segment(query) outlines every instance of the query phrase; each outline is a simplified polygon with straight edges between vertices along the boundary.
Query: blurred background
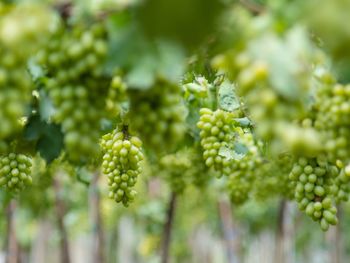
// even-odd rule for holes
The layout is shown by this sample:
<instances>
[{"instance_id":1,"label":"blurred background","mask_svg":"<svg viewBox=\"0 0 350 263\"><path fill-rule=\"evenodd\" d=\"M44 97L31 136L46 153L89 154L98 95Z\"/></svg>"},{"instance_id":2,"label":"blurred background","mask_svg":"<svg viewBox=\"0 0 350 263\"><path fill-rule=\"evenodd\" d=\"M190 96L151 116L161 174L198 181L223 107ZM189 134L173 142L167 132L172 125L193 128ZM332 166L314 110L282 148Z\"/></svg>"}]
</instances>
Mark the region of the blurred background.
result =
<instances>
[{"instance_id":1,"label":"blurred background","mask_svg":"<svg viewBox=\"0 0 350 263\"><path fill-rule=\"evenodd\" d=\"M260 189L264 198L250 198L243 204L231 203L230 194L221 190L222 182L213 180L202 189L189 184L183 192L176 195L162 175L146 173L137 184L138 195L133 204L126 208L108 199L106 180L99 170L92 172L83 167L46 169L46 164L38 160L33 175L34 185L26 190L15 200L0 190L0 263L89 262L111 263L116 262L129 263L184 262L207 263L272 263L333 263L350 262L350 206L347 202L338 206L339 224L323 234L319 226L299 211L297 205L268 184ZM264 75L264 69L256 61L265 63L273 73L268 84L289 99L276 106L272 115L261 116L259 109L265 106L251 100L253 118L262 122L256 131L264 138L274 137L273 149L279 151L287 145L298 153L306 148L294 148L297 135L284 132L293 128L290 120L304 115L300 101L306 98L304 76L310 69L305 67L305 61L324 62L341 83L347 83L350 79L350 28L347 24L350 12L350 0L295 1L277 0L91 0L62 1L54 0L21 1L1 0L0 7L21 5L43 6L68 19L88 19L107 20L109 39L109 56L105 70L111 71L116 67L126 69L124 77L128 85L140 89L153 85L158 77L176 80L185 74L185 82L194 79L186 73L192 71L199 75L211 76L211 68L224 72L237 84L249 90L252 79L257 80L251 73ZM7 45L16 37L12 29L1 25L0 39ZM246 55L254 66L242 71L241 65L245 63ZM20 43L19 48L30 50L31 46ZM265 98L256 93L253 98Z\"/></svg>"}]
</instances>

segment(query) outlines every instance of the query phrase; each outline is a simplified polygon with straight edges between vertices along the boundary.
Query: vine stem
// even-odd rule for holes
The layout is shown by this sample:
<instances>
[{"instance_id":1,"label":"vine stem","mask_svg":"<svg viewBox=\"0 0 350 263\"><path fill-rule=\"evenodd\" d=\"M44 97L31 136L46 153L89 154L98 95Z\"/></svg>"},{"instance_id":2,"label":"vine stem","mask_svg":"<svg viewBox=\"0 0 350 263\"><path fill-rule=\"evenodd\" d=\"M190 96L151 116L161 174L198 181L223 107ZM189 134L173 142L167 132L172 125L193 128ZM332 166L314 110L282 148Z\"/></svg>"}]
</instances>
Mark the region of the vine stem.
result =
<instances>
[{"instance_id":1,"label":"vine stem","mask_svg":"<svg viewBox=\"0 0 350 263\"><path fill-rule=\"evenodd\" d=\"M176 207L176 199L177 199L176 195L173 191L170 198L169 206L168 204L167 216L166 221L164 226L163 235L162 247L161 256L161 262L164 263L168 263L169 261L169 254L171 239L172 230L174 218Z\"/></svg>"},{"instance_id":2,"label":"vine stem","mask_svg":"<svg viewBox=\"0 0 350 263\"><path fill-rule=\"evenodd\" d=\"M92 246L92 262L97 263L105 263L104 250L104 239L103 224L101 214L101 208L100 195L99 191L98 184L100 173L98 170L93 175L92 179L89 193L90 209L90 215L92 226L93 237Z\"/></svg>"},{"instance_id":3,"label":"vine stem","mask_svg":"<svg viewBox=\"0 0 350 263\"><path fill-rule=\"evenodd\" d=\"M7 241L6 256L5 263L18 263L19 261L19 248L16 235L15 226L15 218L16 202L15 200L11 200L7 208Z\"/></svg>"},{"instance_id":4,"label":"vine stem","mask_svg":"<svg viewBox=\"0 0 350 263\"><path fill-rule=\"evenodd\" d=\"M62 187L58 179L56 178L55 177L53 183L55 195L55 205L57 220L58 227L60 235L60 242L61 258L61 262L64 263L69 263L71 262L70 258L69 249L68 236L66 228L64 224L65 211L65 207L64 202L62 196ZM57 177L61 177L57 173Z\"/></svg>"},{"instance_id":5,"label":"vine stem","mask_svg":"<svg viewBox=\"0 0 350 263\"><path fill-rule=\"evenodd\" d=\"M275 247L275 263L289 263L294 262L295 257L294 252L295 254L294 240L295 236L295 232L294 215L293 208L290 203L285 200L281 200L279 207L277 222L276 236Z\"/></svg>"},{"instance_id":6,"label":"vine stem","mask_svg":"<svg viewBox=\"0 0 350 263\"><path fill-rule=\"evenodd\" d=\"M218 205L219 212L221 223L222 230L226 249L227 259L229 263L240 263L240 255L241 249L239 239L239 234L233 220L232 213L232 207L229 201L226 198L219 200Z\"/></svg>"}]
</instances>

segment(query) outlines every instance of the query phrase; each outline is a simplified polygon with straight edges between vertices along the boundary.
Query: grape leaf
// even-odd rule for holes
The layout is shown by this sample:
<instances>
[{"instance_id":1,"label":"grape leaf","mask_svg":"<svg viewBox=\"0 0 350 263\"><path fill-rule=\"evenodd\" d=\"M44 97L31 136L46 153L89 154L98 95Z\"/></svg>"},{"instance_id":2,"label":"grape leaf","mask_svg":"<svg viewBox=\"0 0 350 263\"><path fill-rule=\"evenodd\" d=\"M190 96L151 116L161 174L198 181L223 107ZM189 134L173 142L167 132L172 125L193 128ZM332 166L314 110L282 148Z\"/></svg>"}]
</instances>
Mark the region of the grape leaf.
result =
<instances>
[{"instance_id":1,"label":"grape leaf","mask_svg":"<svg viewBox=\"0 0 350 263\"><path fill-rule=\"evenodd\" d=\"M239 100L236 94L234 89L235 89L234 85L230 83L227 80L220 85L218 95L218 100L220 108L224 110L232 112L233 111L239 108L240 106Z\"/></svg>"}]
</instances>

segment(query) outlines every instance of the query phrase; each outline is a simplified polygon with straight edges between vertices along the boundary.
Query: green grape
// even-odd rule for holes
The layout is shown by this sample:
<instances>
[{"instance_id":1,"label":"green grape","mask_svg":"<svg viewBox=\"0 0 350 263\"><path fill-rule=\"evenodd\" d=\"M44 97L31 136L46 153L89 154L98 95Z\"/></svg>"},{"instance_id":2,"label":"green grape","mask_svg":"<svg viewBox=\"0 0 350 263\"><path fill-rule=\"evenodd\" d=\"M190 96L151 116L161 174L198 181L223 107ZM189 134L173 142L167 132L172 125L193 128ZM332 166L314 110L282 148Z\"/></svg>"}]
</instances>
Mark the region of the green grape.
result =
<instances>
[{"instance_id":1,"label":"green grape","mask_svg":"<svg viewBox=\"0 0 350 263\"><path fill-rule=\"evenodd\" d=\"M317 158L300 158L294 163L291 171L289 177L295 188L294 189L295 199L298 203L299 209L303 211L315 221L319 222L321 229L325 231L328 230L329 226L337 224L336 208L333 204L334 200L334 182L333 178L339 174L339 169L335 166L330 164L327 159L319 155Z\"/></svg>"},{"instance_id":2,"label":"green grape","mask_svg":"<svg viewBox=\"0 0 350 263\"><path fill-rule=\"evenodd\" d=\"M130 98L131 102L129 115L131 120L131 128L139 133L146 146L158 153L166 152L170 152L175 149L183 138L186 130L185 121L186 114L185 107L182 100L181 88L177 85L166 83L157 83L155 86L145 91L130 91Z\"/></svg>"},{"instance_id":3,"label":"green grape","mask_svg":"<svg viewBox=\"0 0 350 263\"><path fill-rule=\"evenodd\" d=\"M201 145L203 149L203 157L207 166L212 167L222 175L227 175L231 174L233 170L230 159L219 152L228 149L232 149L236 136L239 131L243 133L242 129L236 126L235 118L239 117L238 112L228 112L220 109L213 111L207 108L202 108L200 111L200 119L197 126L200 130Z\"/></svg>"},{"instance_id":4,"label":"green grape","mask_svg":"<svg viewBox=\"0 0 350 263\"><path fill-rule=\"evenodd\" d=\"M64 141L69 158L73 161L85 161L97 154L99 150L98 143L100 124L105 108L105 98L108 92L109 84L109 80L106 80L102 74L102 68L106 55L107 49L104 28L102 24L96 24L87 30L79 27L74 27L71 31L65 30L57 31L45 49L38 53L36 57L37 62L45 68L49 79L46 84L45 87L56 109L54 116L54 121L62 125L62 130L65 136Z\"/></svg>"},{"instance_id":5,"label":"green grape","mask_svg":"<svg viewBox=\"0 0 350 263\"><path fill-rule=\"evenodd\" d=\"M102 171L108 177L109 193L109 197L117 202L121 202L124 206L128 206L135 198L136 192L133 188L137 181L137 177L141 174L142 169L141 166L141 162L144 158L141 148L142 144L141 140L138 137L130 136L124 127L122 131L115 130L111 133L104 135L101 142L101 146L104 154L103 155Z\"/></svg>"},{"instance_id":6,"label":"green grape","mask_svg":"<svg viewBox=\"0 0 350 263\"><path fill-rule=\"evenodd\" d=\"M27 185L31 185L32 183L31 171L32 161L29 157L23 154L9 153L10 154L0 156L0 186L4 186L13 193L16 194L23 190Z\"/></svg>"}]
</instances>

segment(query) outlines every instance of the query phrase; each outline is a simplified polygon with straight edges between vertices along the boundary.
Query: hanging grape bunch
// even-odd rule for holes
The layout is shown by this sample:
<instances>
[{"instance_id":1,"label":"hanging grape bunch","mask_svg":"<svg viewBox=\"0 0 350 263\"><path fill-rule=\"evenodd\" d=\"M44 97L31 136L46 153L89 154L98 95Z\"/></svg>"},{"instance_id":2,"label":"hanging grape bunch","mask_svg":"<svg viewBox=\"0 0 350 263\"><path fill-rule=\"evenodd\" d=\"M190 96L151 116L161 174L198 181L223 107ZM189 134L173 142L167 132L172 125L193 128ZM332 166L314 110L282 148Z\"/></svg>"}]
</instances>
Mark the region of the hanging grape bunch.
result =
<instances>
[{"instance_id":1,"label":"hanging grape bunch","mask_svg":"<svg viewBox=\"0 0 350 263\"><path fill-rule=\"evenodd\" d=\"M141 162L144 157L141 149L142 143L139 138L129 135L126 127L123 127L122 131L115 130L111 133L104 135L101 142L101 146L104 154L103 157L102 170L104 174L108 176L109 193L109 197L117 202L121 202L124 206L128 206L134 199L136 192L133 188L136 183L138 176L142 173Z\"/></svg>"},{"instance_id":2,"label":"hanging grape bunch","mask_svg":"<svg viewBox=\"0 0 350 263\"><path fill-rule=\"evenodd\" d=\"M350 150L349 144L350 134L350 85L345 85L330 83L326 83L321 81L321 86L318 91L315 107L317 111L315 125L317 129L321 131L325 142L325 150L329 159L333 162L340 160L344 162L349 162Z\"/></svg>"},{"instance_id":3,"label":"hanging grape bunch","mask_svg":"<svg viewBox=\"0 0 350 263\"><path fill-rule=\"evenodd\" d=\"M259 149L255 142L253 135L249 130L243 131L243 129L237 126L236 130L237 134L235 140L240 146L245 148L244 152L246 152L241 156L231 160L231 172L229 175L227 185L227 189L230 195L230 198L233 203L238 205L242 204L247 201L249 197L252 192L257 179L260 180L257 176L258 172L261 168L262 164L262 159L259 153Z\"/></svg>"},{"instance_id":4,"label":"hanging grape bunch","mask_svg":"<svg viewBox=\"0 0 350 263\"><path fill-rule=\"evenodd\" d=\"M0 152L6 149L1 149L1 140L4 139L18 130L20 126L19 120L25 113L25 105L29 102L31 89L29 76L24 67L25 60L21 57L11 52L7 49L4 49L0 42L0 106L0 118L1 122L0 129Z\"/></svg>"},{"instance_id":5,"label":"hanging grape bunch","mask_svg":"<svg viewBox=\"0 0 350 263\"><path fill-rule=\"evenodd\" d=\"M233 150L234 143L237 132L236 123L234 119L239 117L238 112L228 112L220 109L213 111L207 108L202 108L200 111L200 119L197 126L200 130L201 145L203 149L203 157L207 166L212 167L222 175L228 175L232 173L232 164L231 160L219 152L226 150L224 149Z\"/></svg>"},{"instance_id":6,"label":"hanging grape bunch","mask_svg":"<svg viewBox=\"0 0 350 263\"><path fill-rule=\"evenodd\" d=\"M131 127L140 134L142 139L148 147L159 153L162 152L171 152L183 138L185 131L185 122L186 113L182 98L181 88L177 85L168 83L163 83L159 82L153 87L145 91L131 91L130 94L131 103L130 110Z\"/></svg>"},{"instance_id":7,"label":"hanging grape bunch","mask_svg":"<svg viewBox=\"0 0 350 263\"><path fill-rule=\"evenodd\" d=\"M67 152L71 160L76 161L84 161L97 154L99 149L98 143L100 123L105 107L105 95L107 95L109 86L109 80L104 79L102 72L102 66L107 52L106 43L106 34L102 24L95 24L88 29L84 29L80 27L75 27L68 31L69 29L57 31L56 34L48 44L46 48L37 54L37 62L45 68L47 72L48 79L45 86L52 101L56 109L56 111L53 117L55 122L62 124L62 130L65 136L64 140Z\"/></svg>"},{"instance_id":8,"label":"hanging grape bunch","mask_svg":"<svg viewBox=\"0 0 350 263\"><path fill-rule=\"evenodd\" d=\"M338 175L339 171L337 167L329 164L325 158L317 157L319 158L304 158L300 157L294 164L292 170L289 175L289 179L290 179L295 188L295 198L298 203L299 209L303 211L315 221L319 222L322 230L327 231L330 225L335 225L338 221L336 214L337 210L333 203L334 191L333 179Z\"/></svg>"},{"instance_id":9,"label":"hanging grape bunch","mask_svg":"<svg viewBox=\"0 0 350 263\"><path fill-rule=\"evenodd\" d=\"M23 190L27 185L31 185L32 181L31 172L32 161L30 158L23 154L9 153L11 154L0 156L0 186L6 187L11 193L16 194Z\"/></svg>"}]
</instances>

